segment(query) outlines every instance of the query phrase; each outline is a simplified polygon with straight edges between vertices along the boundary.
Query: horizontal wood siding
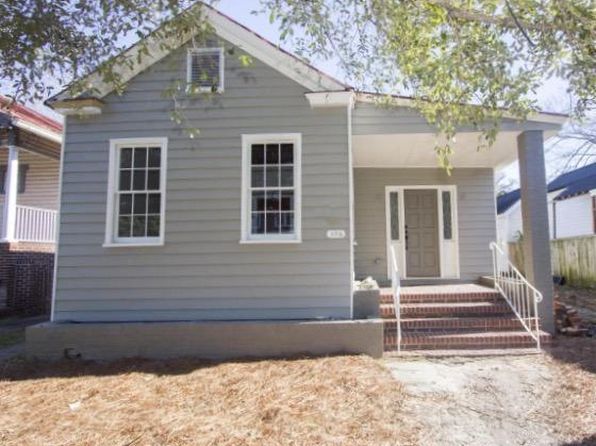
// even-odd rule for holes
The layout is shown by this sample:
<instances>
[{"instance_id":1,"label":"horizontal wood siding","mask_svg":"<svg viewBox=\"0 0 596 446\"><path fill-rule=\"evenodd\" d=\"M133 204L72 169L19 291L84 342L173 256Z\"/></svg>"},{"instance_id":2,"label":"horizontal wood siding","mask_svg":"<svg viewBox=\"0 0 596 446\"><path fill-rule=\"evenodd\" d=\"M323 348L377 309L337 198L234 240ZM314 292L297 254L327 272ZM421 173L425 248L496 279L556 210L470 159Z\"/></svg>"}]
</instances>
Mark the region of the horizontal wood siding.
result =
<instances>
[{"instance_id":1,"label":"horizontal wood siding","mask_svg":"<svg viewBox=\"0 0 596 446\"><path fill-rule=\"evenodd\" d=\"M123 96L110 95L101 116L68 119L64 165L56 311L56 320L102 321L218 319L287 319L325 317L346 318L350 316L351 288L349 236L342 240L326 239L326 229L349 229L347 114L345 109L312 110L304 96L305 89L257 60L249 67L240 66L238 49L234 55L226 54L225 93L209 99L182 100L189 124L200 128L200 136L191 140L169 119L173 101L162 98L163 90L177 79L186 79L186 49L181 49L132 80ZM302 244L239 245L241 231L241 133L291 133L302 133ZM164 137L169 138L166 207L165 245L161 247L102 248L105 229L109 138Z\"/></svg>"},{"instance_id":2,"label":"horizontal wood siding","mask_svg":"<svg viewBox=\"0 0 596 446\"><path fill-rule=\"evenodd\" d=\"M25 193L18 193L17 204L27 206L56 210L58 205L59 161L35 154L24 150L20 150L19 155L19 163L23 165L29 165L26 176ZM6 166L7 162L7 149L0 149L0 166ZM4 195L0 195L0 207L4 202Z\"/></svg>"},{"instance_id":3,"label":"horizontal wood siding","mask_svg":"<svg viewBox=\"0 0 596 446\"><path fill-rule=\"evenodd\" d=\"M496 240L496 225L493 174L492 169L454 169L450 177L442 169L418 168L407 169L401 168L390 169L376 168L355 168L354 172L355 194L355 235L357 243L355 250L355 271L357 277L372 276L383 281L387 278L385 196L385 186L440 185L457 185L460 275L461 280L476 280L479 276L489 274L492 270L492 262L489 247L490 242Z\"/></svg>"},{"instance_id":4,"label":"horizontal wood siding","mask_svg":"<svg viewBox=\"0 0 596 446\"><path fill-rule=\"evenodd\" d=\"M389 107L382 104L368 103L357 102L353 114L353 135L415 133L436 133L436 128L428 124L426 120L415 108L402 106L396 107ZM558 130L559 126L554 124L536 122L532 121L520 122L516 120L508 118L502 118L500 129L504 131L520 131L530 129L552 130L554 129ZM457 130L461 132L474 131L478 131L474 126L462 126ZM488 125L489 129L493 125L489 123Z\"/></svg>"}]
</instances>

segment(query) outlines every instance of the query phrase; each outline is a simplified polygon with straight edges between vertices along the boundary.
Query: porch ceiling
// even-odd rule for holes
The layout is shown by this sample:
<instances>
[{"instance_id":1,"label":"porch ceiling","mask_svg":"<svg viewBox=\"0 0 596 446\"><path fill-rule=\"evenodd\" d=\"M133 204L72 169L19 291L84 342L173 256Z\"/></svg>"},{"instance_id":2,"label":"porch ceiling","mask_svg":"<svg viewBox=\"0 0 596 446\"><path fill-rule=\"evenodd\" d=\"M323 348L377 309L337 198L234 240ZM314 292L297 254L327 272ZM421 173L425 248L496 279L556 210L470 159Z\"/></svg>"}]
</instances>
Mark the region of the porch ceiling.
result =
<instances>
[{"instance_id":1,"label":"porch ceiling","mask_svg":"<svg viewBox=\"0 0 596 446\"><path fill-rule=\"evenodd\" d=\"M430 133L403 133L399 134L385 134L353 135L353 153L354 167L438 167L437 160L434 148L438 140L437 135ZM466 132L458 133L454 147L455 152L451 159L453 166L463 168L487 167L499 169L517 160L517 137L520 131L501 131L494 145L487 149L478 150L479 132ZM544 132L545 140L557 132Z\"/></svg>"}]
</instances>

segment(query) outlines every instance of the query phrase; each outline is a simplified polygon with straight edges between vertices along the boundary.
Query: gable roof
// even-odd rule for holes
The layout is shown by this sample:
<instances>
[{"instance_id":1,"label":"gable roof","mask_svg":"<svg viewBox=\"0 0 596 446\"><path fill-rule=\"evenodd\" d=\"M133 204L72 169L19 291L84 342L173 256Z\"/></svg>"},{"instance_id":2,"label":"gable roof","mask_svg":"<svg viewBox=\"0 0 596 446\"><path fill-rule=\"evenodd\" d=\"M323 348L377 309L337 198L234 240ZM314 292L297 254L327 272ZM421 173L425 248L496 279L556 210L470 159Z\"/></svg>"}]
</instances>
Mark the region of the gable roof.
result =
<instances>
[{"instance_id":1,"label":"gable roof","mask_svg":"<svg viewBox=\"0 0 596 446\"><path fill-rule=\"evenodd\" d=\"M344 91L352 88L323 72L275 44L209 5L199 1L193 8L203 8L203 13L208 23L213 27L215 34L280 72L313 92L328 91ZM150 49L150 54L145 56L142 62L131 67L119 66L113 69L118 70L123 82L127 82L137 75L169 54L172 50L180 47L191 39L191 33L181 36L177 36L176 41L169 42L169 48L164 48L159 45L161 39L151 32L144 40ZM74 94L71 84L60 92L46 101L46 105L53 107L59 102L93 98L100 100L115 90L114 86L103 81L96 69L84 78L84 82L91 86L89 90L96 92L92 94ZM136 59L141 47L141 40L122 52L123 56Z\"/></svg>"},{"instance_id":2,"label":"gable roof","mask_svg":"<svg viewBox=\"0 0 596 446\"><path fill-rule=\"evenodd\" d=\"M589 192L596 189L596 162L563 174L557 177L547 185L547 192L551 192L562 191L554 197L554 200L561 200ZM520 200L520 189L515 190L497 197L497 214L501 214L505 212Z\"/></svg>"}]
</instances>

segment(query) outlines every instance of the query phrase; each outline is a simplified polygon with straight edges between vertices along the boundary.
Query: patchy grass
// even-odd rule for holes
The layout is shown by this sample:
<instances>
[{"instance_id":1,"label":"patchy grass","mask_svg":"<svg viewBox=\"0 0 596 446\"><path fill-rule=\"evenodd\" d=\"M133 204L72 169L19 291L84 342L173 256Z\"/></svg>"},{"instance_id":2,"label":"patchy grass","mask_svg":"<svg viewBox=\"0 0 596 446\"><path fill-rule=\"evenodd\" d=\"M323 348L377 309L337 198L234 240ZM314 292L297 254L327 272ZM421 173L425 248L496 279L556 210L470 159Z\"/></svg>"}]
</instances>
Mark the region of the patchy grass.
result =
<instances>
[{"instance_id":1,"label":"patchy grass","mask_svg":"<svg viewBox=\"0 0 596 446\"><path fill-rule=\"evenodd\" d=\"M0 444L5 446L20 445L169 445L397 445L417 444L416 429L403 420L403 405L407 397L402 387L378 361L365 357L344 356L317 359L269 360L246 362L208 363L192 360L159 361L127 360L103 364L64 361L50 364L14 360L0 365Z\"/></svg>"},{"instance_id":2,"label":"patchy grass","mask_svg":"<svg viewBox=\"0 0 596 446\"><path fill-rule=\"evenodd\" d=\"M25 341L25 328L19 328L12 330L0 331L0 348L10 347L10 346L21 343Z\"/></svg>"},{"instance_id":3,"label":"patchy grass","mask_svg":"<svg viewBox=\"0 0 596 446\"><path fill-rule=\"evenodd\" d=\"M0 319L0 349L12 346L16 344L23 343L25 340L25 330L28 325L36 324L47 319L45 316L38 316L36 317L9 317Z\"/></svg>"}]
</instances>

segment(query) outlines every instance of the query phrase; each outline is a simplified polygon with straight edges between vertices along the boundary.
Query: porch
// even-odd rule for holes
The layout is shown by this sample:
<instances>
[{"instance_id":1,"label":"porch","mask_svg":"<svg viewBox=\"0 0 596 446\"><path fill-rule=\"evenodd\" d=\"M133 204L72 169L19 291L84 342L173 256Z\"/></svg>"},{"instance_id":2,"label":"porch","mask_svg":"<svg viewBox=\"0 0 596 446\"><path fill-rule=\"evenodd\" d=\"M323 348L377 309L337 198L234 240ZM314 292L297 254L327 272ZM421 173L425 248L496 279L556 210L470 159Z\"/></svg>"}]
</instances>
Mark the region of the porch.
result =
<instances>
[{"instance_id":1,"label":"porch","mask_svg":"<svg viewBox=\"0 0 596 446\"><path fill-rule=\"evenodd\" d=\"M0 243L7 243L11 244L20 242L43 243L55 243L56 239L59 179L60 145L56 142L49 144L37 138L26 138L21 134L17 144L1 144L0 149L0 208L2 212L0 216ZM18 138L5 131L5 142L9 137L16 143Z\"/></svg>"},{"instance_id":2,"label":"porch","mask_svg":"<svg viewBox=\"0 0 596 446\"><path fill-rule=\"evenodd\" d=\"M525 238L532 247L525 270L530 283L540 290L544 298L539 308L542 325L549 332L553 331L552 285L548 241L543 142L558 131L565 117L541 114L522 122L504 118L495 144L489 149L477 150L480 134L476 128L461 128L454 145L455 153L451 159L453 169L450 174L438 167L433 148L439 142L435 131L410 105L387 108L376 106L374 98L359 97L353 111L353 134L354 246L354 271L357 279L371 276L382 285L389 285L392 277L391 251L395 253L396 274L403 285L437 285L475 283L480 277L493 275L495 266L490 244L497 240L495 193L495 171L518 160L521 187Z\"/></svg>"},{"instance_id":3,"label":"porch","mask_svg":"<svg viewBox=\"0 0 596 446\"><path fill-rule=\"evenodd\" d=\"M62 125L22 105L13 103L7 97L0 96L0 311L32 315L49 313L53 275L53 265L57 228L60 159L61 155Z\"/></svg>"}]
</instances>

